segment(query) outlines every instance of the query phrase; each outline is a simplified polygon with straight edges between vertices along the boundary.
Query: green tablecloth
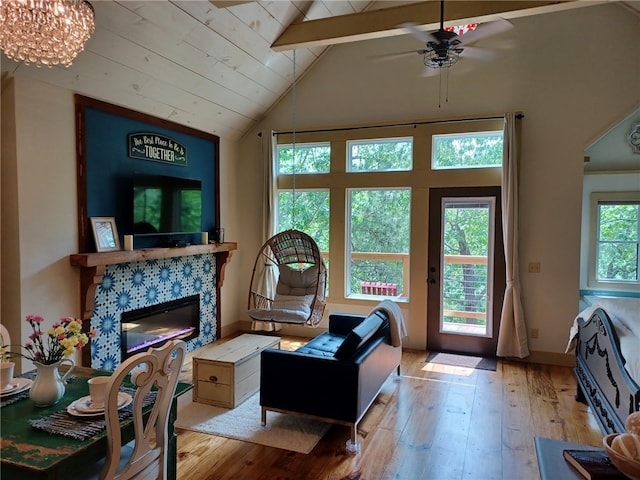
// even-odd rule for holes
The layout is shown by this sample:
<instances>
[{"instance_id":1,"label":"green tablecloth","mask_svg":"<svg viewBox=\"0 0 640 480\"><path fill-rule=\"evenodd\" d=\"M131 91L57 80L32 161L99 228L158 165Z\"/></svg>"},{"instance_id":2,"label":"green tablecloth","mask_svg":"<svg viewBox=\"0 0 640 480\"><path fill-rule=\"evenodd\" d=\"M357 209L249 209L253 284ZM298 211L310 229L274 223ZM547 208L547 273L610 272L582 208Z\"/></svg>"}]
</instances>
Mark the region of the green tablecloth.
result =
<instances>
[{"instance_id":1,"label":"green tablecloth","mask_svg":"<svg viewBox=\"0 0 640 480\"><path fill-rule=\"evenodd\" d=\"M4 480L15 478L22 480L40 478L69 480L77 472L82 471L84 467L104 457L107 449L106 430L89 439L81 441L41 431L31 426L29 420L42 418L64 409L75 400L89 394L87 379L93 376L112 373L77 366L73 372L74 378L68 382L64 397L52 407L36 407L31 400L27 398L0 408L0 477ZM175 478L176 444L173 428L176 412L176 398L193 387L190 383L178 383L174 400L170 421L169 478ZM123 441L127 442L133 440L133 428L131 419L121 422L123 430Z\"/></svg>"}]
</instances>

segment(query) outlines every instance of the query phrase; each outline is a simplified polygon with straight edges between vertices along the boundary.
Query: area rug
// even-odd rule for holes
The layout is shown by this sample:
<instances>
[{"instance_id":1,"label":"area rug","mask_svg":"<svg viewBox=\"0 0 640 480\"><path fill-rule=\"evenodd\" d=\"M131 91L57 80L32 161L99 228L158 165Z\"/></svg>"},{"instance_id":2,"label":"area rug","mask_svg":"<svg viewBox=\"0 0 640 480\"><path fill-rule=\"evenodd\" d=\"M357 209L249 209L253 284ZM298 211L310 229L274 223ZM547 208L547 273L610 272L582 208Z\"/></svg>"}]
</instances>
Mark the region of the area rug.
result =
<instances>
[{"instance_id":1,"label":"area rug","mask_svg":"<svg viewBox=\"0 0 640 480\"><path fill-rule=\"evenodd\" d=\"M178 412L175 427L188 430L240 440L267 446L308 454L328 430L331 424L293 415L289 415L273 412L267 412L267 426L261 426L261 409L259 403L259 393L258 392L234 409L228 409L191 402L191 395L184 395L178 399Z\"/></svg>"},{"instance_id":2,"label":"area rug","mask_svg":"<svg viewBox=\"0 0 640 480\"><path fill-rule=\"evenodd\" d=\"M496 371L497 365L497 361L495 358L491 358L463 355L453 354L441 352L429 352L426 361L428 363L435 363L444 365L457 366L478 369Z\"/></svg>"}]
</instances>

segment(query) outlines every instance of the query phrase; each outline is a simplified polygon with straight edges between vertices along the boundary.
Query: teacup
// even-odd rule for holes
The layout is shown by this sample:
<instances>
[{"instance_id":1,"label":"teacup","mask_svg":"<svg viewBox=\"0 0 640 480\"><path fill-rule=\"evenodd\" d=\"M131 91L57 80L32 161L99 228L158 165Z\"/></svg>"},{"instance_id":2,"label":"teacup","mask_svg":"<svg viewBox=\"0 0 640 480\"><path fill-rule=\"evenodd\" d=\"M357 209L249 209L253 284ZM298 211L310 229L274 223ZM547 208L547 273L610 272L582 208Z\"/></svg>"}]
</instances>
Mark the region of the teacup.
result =
<instances>
[{"instance_id":1,"label":"teacup","mask_svg":"<svg viewBox=\"0 0 640 480\"><path fill-rule=\"evenodd\" d=\"M104 407L105 398L106 394L106 387L111 377L105 376L99 376L88 379L89 390L91 399L92 407L100 408Z\"/></svg>"},{"instance_id":2,"label":"teacup","mask_svg":"<svg viewBox=\"0 0 640 480\"><path fill-rule=\"evenodd\" d=\"M0 365L0 390L4 390L8 388L12 385L12 379L13 381L15 362L2 362Z\"/></svg>"}]
</instances>

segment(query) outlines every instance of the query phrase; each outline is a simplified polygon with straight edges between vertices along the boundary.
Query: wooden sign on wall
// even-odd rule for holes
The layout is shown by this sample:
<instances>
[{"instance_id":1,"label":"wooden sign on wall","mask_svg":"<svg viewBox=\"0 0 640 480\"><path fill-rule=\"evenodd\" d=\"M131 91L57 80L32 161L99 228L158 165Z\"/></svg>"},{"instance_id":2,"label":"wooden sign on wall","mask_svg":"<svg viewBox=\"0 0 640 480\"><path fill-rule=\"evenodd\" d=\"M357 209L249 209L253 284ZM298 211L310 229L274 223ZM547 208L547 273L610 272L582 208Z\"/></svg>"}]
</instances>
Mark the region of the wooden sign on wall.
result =
<instances>
[{"instance_id":1,"label":"wooden sign on wall","mask_svg":"<svg viewBox=\"0 0 640 480\"><path fill-rule=\"evenodd\" d=\"M168 163L179 166L187 166L187 150L185 146L166 136L152 133L135 133L129 135L129 157L134 158Z\"/></svg>"}]
</instances>

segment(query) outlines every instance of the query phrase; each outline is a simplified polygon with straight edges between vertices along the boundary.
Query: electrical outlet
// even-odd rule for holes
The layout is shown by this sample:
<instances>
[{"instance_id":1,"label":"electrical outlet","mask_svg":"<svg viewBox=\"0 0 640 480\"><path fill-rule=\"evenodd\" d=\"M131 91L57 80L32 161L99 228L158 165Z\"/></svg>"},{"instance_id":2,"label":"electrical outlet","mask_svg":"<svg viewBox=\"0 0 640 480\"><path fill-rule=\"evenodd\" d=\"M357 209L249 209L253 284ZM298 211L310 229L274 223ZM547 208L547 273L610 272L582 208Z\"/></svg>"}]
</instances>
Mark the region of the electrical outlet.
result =
<instances>
[{"instance_id":1,"label":"electrical outlet","mask_svg":"<svg viewBox=\"0 0 640 480\"><path fill-rule=\"evenodd\" d=\"M539 262L529 262L528 265L528 273L540 273L541 269L541 263Z\"/></svg>"},{"instance_id":2,"label":"electrical outlet","mask_svg":"<svg viewBox=\"0 0 640 480\"><path fill-rule=\"evenodd\" d=\"M537 328L531 328L530 333L530 337L533 339L537 339L539 336L539 329Z\"/></svg>"}]
</instances>

